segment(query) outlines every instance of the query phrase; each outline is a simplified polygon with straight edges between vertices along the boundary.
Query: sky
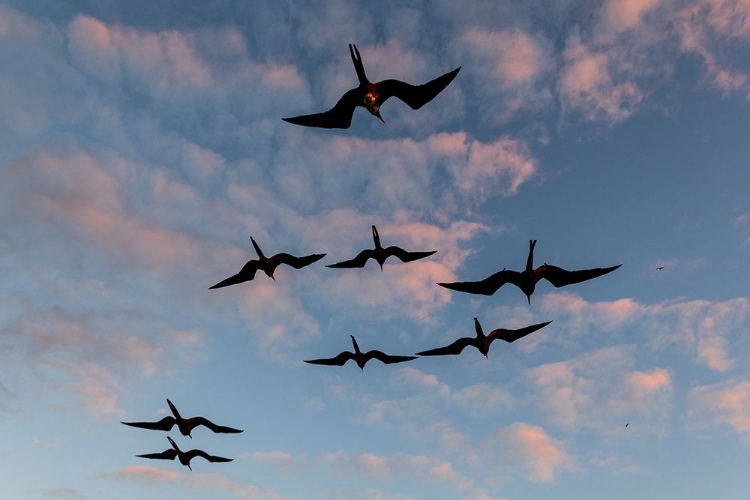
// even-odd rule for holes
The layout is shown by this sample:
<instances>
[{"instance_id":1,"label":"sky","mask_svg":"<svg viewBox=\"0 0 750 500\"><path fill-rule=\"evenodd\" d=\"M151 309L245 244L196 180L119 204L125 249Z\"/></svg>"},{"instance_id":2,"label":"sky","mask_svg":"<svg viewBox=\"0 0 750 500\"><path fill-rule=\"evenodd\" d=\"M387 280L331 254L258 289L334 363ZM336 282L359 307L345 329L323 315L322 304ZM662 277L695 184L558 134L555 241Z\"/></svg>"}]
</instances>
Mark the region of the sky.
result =
<instances>
[{"instance_id":1,"label":"sky","mask_svg":"<svg viewBox=\"0 0 750 500\"><path fill-rule=\"evenodd\" d=\"M205 1L25 0L0 3L0 499L113 500L143 498L295 500L576 499L745 498L750 487L750 296L748 292L750 236L750 2L743 0L463 1ZM325 111L358 82L347 47L356 43L369 78L423 83L460 66L458 77L418 112L393 98L380 108L386 125L359 107L348 130L312 129L285 123L280 118ZM458 356L421 358L403 364L331 367L303 363L351 349L351 334L363 349L405 356L473 335L476 316L487 331L553 321L550 325L512 344L494 343L487 359L471 347ZM531 239L536 239L535 262L576 269L622 265L615 273L559 290L542 280L528 305L522 291L507 285L490 297L448 291L435 283L480 280L504 268L522 270ZM274 275L218 290L207 290L254 258L251 235L267 255L326 253L326 258L301 270L280 266ZM372 246L371 226L376 224L383 244L437 253L423 260L350 270L325 268ZM119 421L157 420L168 414L168 397L185 417L198 415L245 432L218 435L198 427L191 436L125 427ZM169 449L167 434L181 447L235 459L229 463L158 461L134 457Z\"/></svg>"}]
</instances>

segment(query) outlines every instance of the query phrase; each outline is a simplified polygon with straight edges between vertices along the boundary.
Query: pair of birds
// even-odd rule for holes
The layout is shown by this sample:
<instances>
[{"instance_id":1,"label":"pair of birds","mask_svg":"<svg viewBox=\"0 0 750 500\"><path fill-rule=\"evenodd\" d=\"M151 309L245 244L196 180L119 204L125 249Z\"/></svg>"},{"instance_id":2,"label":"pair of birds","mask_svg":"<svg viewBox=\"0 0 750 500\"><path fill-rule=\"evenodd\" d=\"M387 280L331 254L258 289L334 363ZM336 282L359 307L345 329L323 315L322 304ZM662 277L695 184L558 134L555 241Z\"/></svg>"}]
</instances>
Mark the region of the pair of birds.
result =
<instances>
[{"instance_id":1,"label":"pair of birds","mask_svg":"<svg viewBox=\"0 0 750 500\"><path fill-rule=\"evenodd\" d=\"M173 414L155 422L121 422L122 424L134 427L155 430L170 431L176 424L182 435L192 438L191 433L197 426L203 426L216 433L241 433L243 430L217 425L205 418L200 416L188 418L183 418L171 401L167 399L168 404ZM182 451L170 436L166 436L172 447L160 453L136 455L141 458L171 460L178 458L181 464L188 467L192 471L190 461L197 456L201 457L210 462L229 462L234 460L232 459L211 455L200 449L192 449L188 451Z\"/></svg>"}]
</instances>

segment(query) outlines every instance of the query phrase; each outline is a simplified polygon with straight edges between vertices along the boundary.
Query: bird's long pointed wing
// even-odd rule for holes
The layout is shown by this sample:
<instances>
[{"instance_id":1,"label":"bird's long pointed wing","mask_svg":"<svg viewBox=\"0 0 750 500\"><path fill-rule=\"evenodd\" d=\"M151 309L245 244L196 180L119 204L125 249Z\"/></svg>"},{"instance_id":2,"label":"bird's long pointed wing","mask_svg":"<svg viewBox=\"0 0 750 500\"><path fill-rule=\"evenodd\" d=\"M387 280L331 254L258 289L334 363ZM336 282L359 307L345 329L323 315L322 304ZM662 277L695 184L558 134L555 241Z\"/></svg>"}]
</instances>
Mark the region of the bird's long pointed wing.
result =
<instances>
[{"instance_id":1,"label":"bird's long pointed wing","mask_svg":"<svg viewBox=\"0 0 750 500\"><path fill-rule=\"evenodd\" d=\"M276 266L280 264L286 264L296 269L300 269L309 265L323 258L327 254L314 254L298 257L285 253L281 253L276 255L275 255L270 259L273 265Z\"/></svg>"},{"instance_id":2,"label":"bird's long pointed wing","mask_svg":"<svg viewBox=\"0 0 750 500\"><path fill-rule=\"evenodd\" d=\"M474 339L468 337L464 337L457 340L450 345L416 353L417 355L422 356L459 355L466 347L473 344Z\"/></svg>"},{"instance_id":3,"label":"bird's long pointed wing","mask_svg":"<svg viewBox=\"0 0 750 500\"><path fill-rule=\"evenodd\" d=\"M178 455L177 451L172 448L169 449L164 451L165 452L137 455L135 456L137 457L151 459L158 459L173 460Z\"/></svg>"},{"instance_id":4,"label":"bird's long pointed wing","mask_svg":"<svg viewBox=\"0 0 750 500\"><path fill-rule=\"evenodd\" d=\"M331 268L360 268L364 267L367 262L369 258L374 258L375 254L374 250L370 249L366 249L361 252L354 258L350 260L345 261L325 266Z\"/></svg>"},{"instance_id":5,"label":"bird's long pointed wing","mask_svg":"<svg viewBox=\"0 0 750 500\"><path fill-rule=\"evenodd\" d=\"M395 246L392 246L385 249L386 253L389 255L395 256L403 262L410 262L427 257L436 253L436 251L422 252L410 252L406 251L399 247Z\"/></svg>"},{"instance_id":6,"label":"bird's long pointed wing","mask_svg":"<svg viewBox=\"0 0 750 500\"><path fill-rule=\"evenodd\" d=\"M548 322L532 325L519 329L512 330L510 329L497 329L492 331L488 336L492 341L499 339L509 343L513 342L550 324L552 321Z\"/></svg>"},{"instance_id":7,"label":"bird's long pointed wing","mask_svg":"<svg viewBox=\"0 0 750 500\"><path fill-rule=\"evenodd\" d=\"M507 270L502 270L481 281L469 282L437 283L439 285L452 290L475 294L492 295L501 287L507 283L518 284L521 274L515 271Z\"/></svg>"},{"instance_id":8,"label":"bird's long pointed wing","mask_svg":"<svg viewBox=\"0 0 750 500\"><path fill-rule=\"evenodd\" d=\"M184 453L191 459L195 457L195 456L199 456L205 459L210 462L230 462L234 460L232 459L222 457L210 455L202 450L196 449L192 449Z\"/></svg>"},{"instance_id":9,"label":"bird's long pointed wing","mask_svg":"<svg viewBox=\"0 0 750 500\"><path fill-rule=\"evenodd\" d=\"M170 416L167 416L162 419L156 422L121 422L122 424L134 427L153 430L158 430L167 431L171 430L174 425L176 421L174 417Z\"/></svg>"},{"instance_id":10,"label":"bird's long pointed wing","mask_svg":"<svg viewBox=\"0 0 750 500\"><path fill-rule=\"evenodd\" d=\"M331 366L342 366L348 361L353 358L353 353L348 351L344 351L339 354L333 358L326 358L311 360L304 360L304 362L312 364L326 365Z\"/></svg>"},{"instance_id":11,"label":"bird's long pointed wing","mask_svg":"<svg viewBox=\"0 0 750 500\"><path fill-rule=\"evenodd\" d=\"M424 105L432 100L449 85L458 73L461 68L459 67L422 85L413 85L397 80L385 80L378 83L381 94L381 98L383 101L392 96L397 98L404 102L415 110L420 108Z\"/></svg>"},{"instance_id":12,"label":"bird's long pointed wing","mask_svg":"<svg viewBox=\"0 0 750 500\"><path fill-rule=\"evenodd\" d=\"M369 359L373 358L377 359L383 363L388 364L399 363L409 361L417 358L417 356L402 356L390 355L386 354L381 351L377 350L371 350L364 354Z\"/></svg>"},{"instance_id":13,"label":"bird's long pointed wing","mask_svg":"<svg viewBox=\"0 0 750 500\"><path fill-rule=\"evenodd\" d=\"M557 288L572 284L578 283L602 276L615 270L622 265L619 265L606 268L597 268L584 270L568 271L559 267L545 264L534 270L535 278L541 279L545 279Z\"/></svg>"},{"instance_id":14,"label":"bird's long pointed wing","mask_svg":"<svg viewBox=\"0 0 750 500\"><path fill-rule=\"evenodd\" d=\"M283 121L303 126L325 128L337 128L346 129L350 127L355 108L363 103L362 91L357 87L346 92L333 108L325 112L307 115L303 115L287 118L282 118Z\"/></svg>"},{"instance_id":15,"label":"bird's long pointed wing","mask_svg":"<svg viewBox=\"0 0 750 500\"><path fill-rule=\"evenodd\" d=\"M252 280L257 272L260 268L260 261L256 260L251 260L246 263L240 271L240 272L210 287L209 289L215 289L241 283Z\"/></svg>"},{"instance_id":16,"label":"bird's long pointed wing","mask_svg":"<svg viewBox=\"0 0 750 500\"><path fill-rule=\"evenodd\" d=\"M244 431L229 427L217 425L207 419L203 417L194 417L193 419L198 425L202 425L206 427L212 431L216 433L240 433Z\"/></svg>"}]
</instances>

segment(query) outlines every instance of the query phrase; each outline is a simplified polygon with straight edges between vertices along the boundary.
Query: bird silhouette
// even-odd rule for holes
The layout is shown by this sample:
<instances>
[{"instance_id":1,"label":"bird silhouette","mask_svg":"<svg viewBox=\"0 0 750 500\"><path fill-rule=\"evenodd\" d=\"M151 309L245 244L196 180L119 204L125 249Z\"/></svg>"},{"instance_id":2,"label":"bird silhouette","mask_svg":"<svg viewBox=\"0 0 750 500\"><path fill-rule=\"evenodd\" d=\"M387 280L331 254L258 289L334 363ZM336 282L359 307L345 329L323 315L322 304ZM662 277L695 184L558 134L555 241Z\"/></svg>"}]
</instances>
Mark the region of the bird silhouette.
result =
<instances>
[{"instance_id":1,"label":"bird silhouette","mask_svg":"<svg viewBox=\"0 0 750 500\"><path fill-rule=\"evenodd\" d=\"M472 346L476 348L486 357L488 357L489 348L493 341L499 339L509 343L513 342L550 324L553 321L528 326L517 330L501 329L496 329L485 335L481 325L475 316L474 320L476 333L476 337L468 337L460 338L454 342L447 346L433 349L416 353L421 356L458 355L468 346Z\"/></svg>"},{"instance_id":2,"label":"bird silhouette","mask_svg":"<svg viewBox=\"0 0 750 500\"><path fill-rule=\"evenodd\" d=\"M229 462L234 460L232 459L210 455L203 451L198 449L193 449L186 452L181 451L174 441L168 435L167 437L172 447L164 451L165 452L137 455L136 457L151 459L157 459L172 460L176 457L178 458L181 464L186 466L192 471L190 464L190 462L194 457L199 456L210 462Z\"/></svg>"},{"instance_id":3,"label":"bird silhouette","mask_svg":"<svg viewBox=\"0 0 750 500\"><path fill-rule=\"evenodd\" d=\"M325 266L331 268L363 268L370 257L378 262L382 271L385 260L391 256L395 256L403 262L409 262L427 257L437 252L436 251L422 252L408 252L397 246L391 246L384 249L381 245L379 235L376 226L372 225L372 232L375 248L373 249L366 249L361 252L353 259Z\"/></svg>"},{"instance_id":4,"label":"bird silhouette","mask_svg":"<svg viewBox=\"0 0 750 500\"><path fill-rule=\"evenodd\" d=\"M346 92L333 108L326 112L281 119L287 122L303 126L327 128L349 129L356 106L361 106L385 123L380 113L379 109L384 102L391 97L396 97L411 107L415 111L432 100L451 83L461 68L456 69L422 85L413 85L394 79L385 80L375 83L370 82L366 75L361 57L356 47L350 44L349 48L351 56L359 81L359 86Z\"/></svg>"},{"instance_id":5,"label":"bird silhouette","mask_svg":"<svg viewBox=\"0 0 750 500\"><path fill-rule=\"evenodd\" d=\"M545 279L557 288L589 280L606 274L620 267L621 265L604 268L598 268L583 270L569 271L559 267L545 264L533 270L533 253L536 240L530 240L530 247L525 270L520 272L504 269L480 281L470 282L438 283L439 285L452 290L475 294L492 295L506 283L510 283L521 289L527 297L529 304L536 285L541 279Z\"/></svg>"},{"instance_id":6,"label":"bird silhouette","mask_svg":"<svg viewBox=\"0 0 750 500\"><path fill-rule=\"evenodd\" d=\"M134 427L155 430L170 431L176 423L181 434L192 438L191 433L194 428L201 425L206 427L215 433L240 433L244 430L235 429L230 427L216 425L207 419L203 417L198 416L186 419L181 417L177 409L171 401L167 398L167 402L174 416L167 416L156 422L121 422L122 424Z\"/></svg>"},{"instance_id":7,"label":"bird silhouette","mask_svg":"<svg viewBox=\"0 0 750 500\"><path fill-rule=\"evenodd\" d=\"M385 364L399 363L416 359L417 356L398 356L388 355L378 350L371 350L364 353L361 352L354 336L350 335L355 352L344 351L332 358L327 358L311 360L304 360L305 363L333 366L342 366L348 361L353 359L358 366L363 370L366 363L373 358L377 359Z\"/></svg>"},{"instance_id":8,"label":"bird silhouette","mask_svg":"<svg viewBox=\"0 0 750 500\"><path fill-rule=\"evenodd\" d=\"M300 269L313 263L323 258L327 254L314 254L301 257L293 256L287 253L280 253L268 258L266 258L255 240L251 237L252 244L258 256L257 260L249 260L238 273L224 280L213 286L208 289L216 289L252 280L258 270L262 270L270 278L275 280L273 274L276 268L281 264L286 264L296 269Z\"/></svg>"},{"instance_id":9,"label":"bird silhouette","mask_svg":"<svg viewBox=\"0 0 750 500\"><path fill-rule=\"evenodd\" d=\"M665 268L662 266L658 267L655 268L658 270L662 270Z\"/></svg>"}]
</instances>

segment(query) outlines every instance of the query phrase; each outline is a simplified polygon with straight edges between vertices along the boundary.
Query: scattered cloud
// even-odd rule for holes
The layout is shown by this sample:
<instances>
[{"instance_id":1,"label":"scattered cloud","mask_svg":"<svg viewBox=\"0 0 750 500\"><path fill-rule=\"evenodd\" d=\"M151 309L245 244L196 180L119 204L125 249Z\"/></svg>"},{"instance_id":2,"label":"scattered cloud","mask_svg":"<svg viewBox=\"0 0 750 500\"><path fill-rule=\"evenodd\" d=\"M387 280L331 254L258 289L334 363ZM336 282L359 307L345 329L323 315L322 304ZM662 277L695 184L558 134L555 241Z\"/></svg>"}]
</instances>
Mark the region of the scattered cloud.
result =
<instances>
[{"instance_id":1,"label":"scattered cloud","mask_svg":"<svg viewBox=\"0 0 750 500\"><path fill-rule=\"evenodd\" d=\"M576 460L568 454L563 443L549 436L542 428L528 424L518 422L495 432L494 436L507 451L509 458L516 460L519 465L526 470L528 479L535 482L549 483L554 482L559 472L576 472L580 470Z\"/></svg>"},{"instance_id":2,"label":"scattered cloud","mask_svg":"<svg viewBox=\"0 0 750 500\"><path fill-rule=\"evenodd\" d=\"M750 381L739 381L731 379L717 384L697 386L690 389L689 394L694 409L692 413L693 421L692 426L699 429L704 429L708 428L707 420L717 425L728 426L750 443Z\"/></svg>"}]
</instances>

